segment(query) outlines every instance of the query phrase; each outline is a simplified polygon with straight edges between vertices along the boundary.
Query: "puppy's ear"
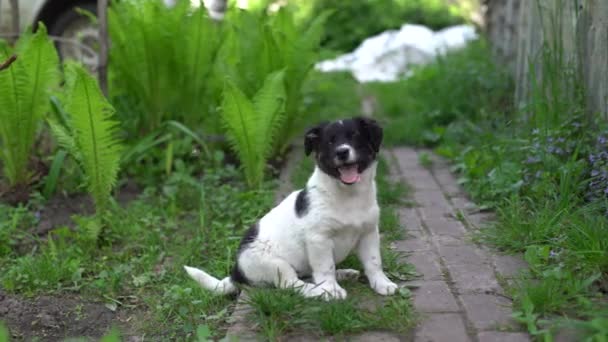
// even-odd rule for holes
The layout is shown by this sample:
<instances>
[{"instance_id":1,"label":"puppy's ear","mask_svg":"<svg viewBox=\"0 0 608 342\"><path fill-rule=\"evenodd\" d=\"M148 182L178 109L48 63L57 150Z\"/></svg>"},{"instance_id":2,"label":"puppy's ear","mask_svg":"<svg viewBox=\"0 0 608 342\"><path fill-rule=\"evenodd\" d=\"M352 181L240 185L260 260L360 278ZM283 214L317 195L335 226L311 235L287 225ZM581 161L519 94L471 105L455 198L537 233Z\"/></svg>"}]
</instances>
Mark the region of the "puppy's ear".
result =
<instances>
[{"instance_id":1,"label":"puppy's ear","mask_svg":"<svg viewBox=\"0 0 608 342\"><path fill-rule=\"evenodd\" d=\"M310 155L312 151L318 151L319 146L323 130L327 123L324 122L308 130L305 135L304 148L305 146L305 155L308 156Z\"/></svg>"},{"instance_id":2,"label":"puppy's ear","mask_svg":"<svg viewBox=\"0 0 608 342\"><path fill-rule=\"evenodd\" d=\"M369 118L361 117L356 119L358 120L361 128L361 133L367 138L368 142L375 152L378 153L383 139L383 130L380 126L376 120Z\"/></svg>"}]
</instances>

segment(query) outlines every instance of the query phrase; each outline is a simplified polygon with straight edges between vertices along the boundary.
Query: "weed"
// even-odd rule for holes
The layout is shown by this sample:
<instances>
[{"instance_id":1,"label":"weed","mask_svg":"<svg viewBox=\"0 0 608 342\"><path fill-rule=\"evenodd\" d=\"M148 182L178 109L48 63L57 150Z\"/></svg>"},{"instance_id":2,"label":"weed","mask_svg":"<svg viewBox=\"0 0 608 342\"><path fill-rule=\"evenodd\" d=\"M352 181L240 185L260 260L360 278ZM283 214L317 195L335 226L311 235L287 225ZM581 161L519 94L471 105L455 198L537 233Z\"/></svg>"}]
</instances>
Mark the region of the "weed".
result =
<instances>
[{"instance_id":1,"label":"weed","mask_svg":"<svg viewBox=\"0 0 608 342\"><path fill-rule=\"evenodd\" d=\"M430 169L431 168L433 164L433 160L431 158L429 153L427 152L420 152L418 156L419 160L419 164L428 169Z\"/></svg>"}]
</instances>

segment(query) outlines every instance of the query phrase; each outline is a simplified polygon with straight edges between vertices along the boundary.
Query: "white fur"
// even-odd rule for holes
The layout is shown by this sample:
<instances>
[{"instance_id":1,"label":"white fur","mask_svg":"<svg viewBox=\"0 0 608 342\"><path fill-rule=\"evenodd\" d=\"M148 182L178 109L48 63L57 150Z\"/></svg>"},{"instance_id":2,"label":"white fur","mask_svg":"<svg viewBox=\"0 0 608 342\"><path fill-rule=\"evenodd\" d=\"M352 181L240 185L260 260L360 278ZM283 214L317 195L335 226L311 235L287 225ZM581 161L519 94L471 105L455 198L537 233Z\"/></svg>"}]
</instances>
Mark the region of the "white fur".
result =
<instances>
[{"instance_id":1,"label":"white fur","mask_svg":"<svg viewBox=\"0 0 608 342\"><path fill-rule=\"evenodd\" d=\"M346 297L346 292L338 283L338 279L357 276L358 272L354 270L336 270L335 265L345 259L352 251L356 251L372 288L381 295L390 295L396 291L397 285L389 280L382 270L378 229L379 209L376 198L375 176L377 163L373 162L361 175L361 180L354 185L346 185L323 172L317 167L307 183L309 206L305 215L298 217L295 211L295 202L299 191L293 192L259 221L259 232L257 238L239 254L238 263L245 277L255 286L270 284L281 288L295 287L306 297L321 296L327 299ZM228 293L235 292L236 288L229 277L219 280L198 269L186 267L187 273L204 287L217 293ZM312 276L314 284L299 280L304 276Z\"/></svg>"}]
</instances>

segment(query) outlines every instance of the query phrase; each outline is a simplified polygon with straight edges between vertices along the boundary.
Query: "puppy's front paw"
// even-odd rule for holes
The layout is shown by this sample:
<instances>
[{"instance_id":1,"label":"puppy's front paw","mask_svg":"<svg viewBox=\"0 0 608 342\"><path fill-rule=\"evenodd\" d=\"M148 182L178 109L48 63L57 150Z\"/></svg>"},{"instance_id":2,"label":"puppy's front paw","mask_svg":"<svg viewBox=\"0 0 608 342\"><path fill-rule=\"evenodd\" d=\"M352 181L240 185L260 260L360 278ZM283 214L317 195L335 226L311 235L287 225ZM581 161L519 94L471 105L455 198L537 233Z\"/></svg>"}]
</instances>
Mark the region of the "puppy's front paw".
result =
<instances>
[{"instance_id":1,"label":"puppy's front paw","mask_svg":"<svg viewBox=\"0 0 608 342\"><path fill-rule=\"evenodd\" d=\"M347 292L341 287L336 283L326 283L318 285L317 290L321 292L321 297L326 300L341 299L345 299L347 296Z\"/></svg>"},{"instance_id":2,"label":"puppy's front paw","mask_svg":"<svg viewBox=\"0 0 608 342\"><path fill-rule=\"evenodd\" d=\"M375 292L381 295L392 295L398 290L398 285L389 280L386 276L382 274L381 276L377 276L368 280L370 281L370 285Z\"/></svg>"}]
</instances>

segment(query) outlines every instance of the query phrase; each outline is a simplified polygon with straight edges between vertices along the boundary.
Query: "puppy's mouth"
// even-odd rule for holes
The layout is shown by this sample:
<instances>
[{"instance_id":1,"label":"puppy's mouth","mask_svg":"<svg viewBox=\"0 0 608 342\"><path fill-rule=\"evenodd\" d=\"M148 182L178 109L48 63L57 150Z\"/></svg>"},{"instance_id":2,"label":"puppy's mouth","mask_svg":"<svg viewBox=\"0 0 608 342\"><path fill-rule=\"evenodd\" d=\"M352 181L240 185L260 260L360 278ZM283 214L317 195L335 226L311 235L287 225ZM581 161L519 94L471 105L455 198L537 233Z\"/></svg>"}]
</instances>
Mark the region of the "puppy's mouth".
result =
<instances>
[{"instance_id":1,"label":"puppy's mouth","mask_svg":"<svg viewBox=\"0 0 608 342\"><path fill-rule=\"evenodd\" d=\"M354 184L360 181L361 177L359 170L358 163L352 163L350 164L345 164L337 168L342 183L349 185Z\"/></svg>"}]
</instances>

